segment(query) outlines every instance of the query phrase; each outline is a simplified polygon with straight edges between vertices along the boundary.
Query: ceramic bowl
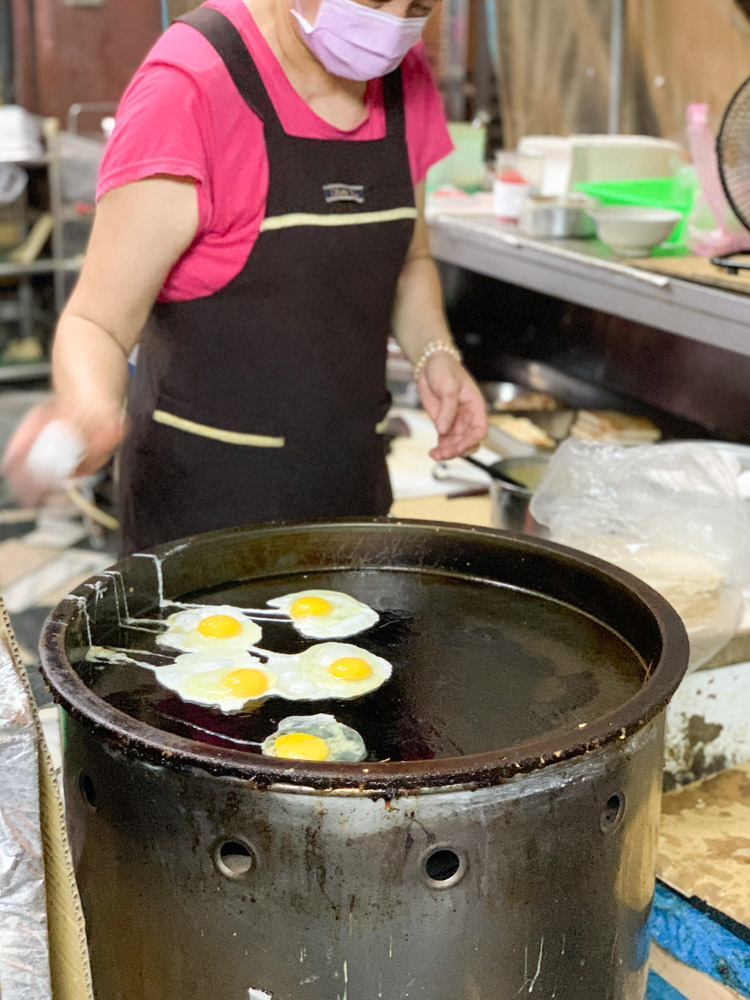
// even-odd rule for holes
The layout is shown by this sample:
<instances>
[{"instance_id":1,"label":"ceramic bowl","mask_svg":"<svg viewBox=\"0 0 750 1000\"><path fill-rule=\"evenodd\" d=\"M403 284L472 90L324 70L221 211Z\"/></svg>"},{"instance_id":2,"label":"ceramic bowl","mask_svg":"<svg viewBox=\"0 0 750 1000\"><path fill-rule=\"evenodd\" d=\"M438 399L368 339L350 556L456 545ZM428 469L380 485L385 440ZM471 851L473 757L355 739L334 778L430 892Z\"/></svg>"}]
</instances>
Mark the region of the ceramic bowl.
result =
<instances>
[{"instance_id":1,"label":"ceramic bowl","mask_svg":"<svg viewBox=\"0 0 750 1000\"><path fill-rule=\"evenodd\" d=\"M588 213L595 223L598 238L620 256L635 257L648 256L652 249L667 239L674 227L682 218L681 213L668 209L633 206L603 206L592 210Z\"/></svg>"}]
</instances>

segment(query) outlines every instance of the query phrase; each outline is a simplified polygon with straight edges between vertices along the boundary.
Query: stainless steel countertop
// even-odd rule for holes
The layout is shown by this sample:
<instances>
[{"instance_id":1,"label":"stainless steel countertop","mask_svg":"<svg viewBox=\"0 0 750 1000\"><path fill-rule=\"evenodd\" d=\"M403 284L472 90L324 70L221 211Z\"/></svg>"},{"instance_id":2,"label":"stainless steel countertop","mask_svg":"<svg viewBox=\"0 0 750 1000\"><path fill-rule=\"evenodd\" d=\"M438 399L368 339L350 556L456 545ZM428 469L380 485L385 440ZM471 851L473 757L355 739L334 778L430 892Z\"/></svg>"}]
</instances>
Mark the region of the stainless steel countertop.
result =
<instances>
[{"instance_id":1,"label":"stainless steel countertop","mask_svg":"<svg viewBox=\"0 0 750 1000\"><path fill-rule=\"evenodd\" d=\"M497 279L750 357L750 296L658 274L628 265L594 240L540 240L522 236L514 226L500 223L489 215L456 216L447 214L430 220L431 246L436 259Z\"/></svg>"}]
</instances>

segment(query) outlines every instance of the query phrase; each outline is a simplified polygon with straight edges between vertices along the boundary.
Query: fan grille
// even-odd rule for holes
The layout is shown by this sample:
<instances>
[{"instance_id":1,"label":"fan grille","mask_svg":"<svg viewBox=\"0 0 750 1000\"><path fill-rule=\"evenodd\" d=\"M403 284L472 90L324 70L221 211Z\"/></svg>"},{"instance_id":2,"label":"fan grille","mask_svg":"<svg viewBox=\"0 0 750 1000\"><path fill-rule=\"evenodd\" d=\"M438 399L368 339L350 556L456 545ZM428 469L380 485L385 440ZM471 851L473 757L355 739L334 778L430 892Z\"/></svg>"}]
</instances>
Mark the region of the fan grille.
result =
<instances>
[{"instance_id":1,"label":"fan grille","mask_svg":"<svg viewBox=\"0 0 750 1000\"><path fill-rule=\"evenodd\" d=\"M725 112L717 140L717 156L720 179L731 208L746 228L750 231L750 78L741 85L732 98Z\"/></svg>"}]
</instances>

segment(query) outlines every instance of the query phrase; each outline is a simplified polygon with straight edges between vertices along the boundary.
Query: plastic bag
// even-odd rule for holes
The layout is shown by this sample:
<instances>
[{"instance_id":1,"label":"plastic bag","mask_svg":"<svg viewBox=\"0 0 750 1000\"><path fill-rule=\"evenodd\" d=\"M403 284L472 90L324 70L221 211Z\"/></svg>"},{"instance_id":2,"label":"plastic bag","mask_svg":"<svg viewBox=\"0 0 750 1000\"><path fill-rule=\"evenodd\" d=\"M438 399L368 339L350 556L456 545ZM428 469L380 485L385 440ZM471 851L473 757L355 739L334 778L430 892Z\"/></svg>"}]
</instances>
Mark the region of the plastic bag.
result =
<instances>
[{"instance_id":1,"label":"plastic bag","mask_svg":"<svg viewBox=\"0 0 750 1000\"><path fill-rule=\"evenodd\" d=\"M70 132L60 132L61 180L63 200L69 203L80 202L90 204L95 203L98 175L105 147L104 141L83 136Z\"/></svg>"},{"instance_id":2,"label":"plastic bag","mask_svg":"<svg viewBox=\"0 0 750 1000\"><path fill-rule=\"evenodd\" d=\"M737 481L742 468L733 454L695 443L621 447L571 440L562 443L531 503L532 517L547 527L553 540L610 561L642 579L665 597L680 614L687 629L691 645L689 671L707 662L736 633L744 613L743 591L750 575L750 508L740 495Z\"/></svg>"},{"instance_id":3,"label":"plastic bag","mask_svg":"<svg viewBox=\"0 0 750 1000\"><path fill-rule=\"evenodd\" d=\"M10 205L17 201L25 191L28 181L28 174L17 165L0 163L0 206Z\"/></svg>"},{"instance_id":4,"label":"plastic bag","mask_svg":"<svg viewBox=\"0 0 750 1000\"><path fill-rule=\"evenodd\" d=\"M697 255L707 257L732 253L750 247L750 234L735 215L727 199L721 183L715 146L715 138L708 125L708 106L704 104L689 104L687 111L687 139L699 183L692 207L686 221L686 244Z\"/></svg>"}]
</instances>

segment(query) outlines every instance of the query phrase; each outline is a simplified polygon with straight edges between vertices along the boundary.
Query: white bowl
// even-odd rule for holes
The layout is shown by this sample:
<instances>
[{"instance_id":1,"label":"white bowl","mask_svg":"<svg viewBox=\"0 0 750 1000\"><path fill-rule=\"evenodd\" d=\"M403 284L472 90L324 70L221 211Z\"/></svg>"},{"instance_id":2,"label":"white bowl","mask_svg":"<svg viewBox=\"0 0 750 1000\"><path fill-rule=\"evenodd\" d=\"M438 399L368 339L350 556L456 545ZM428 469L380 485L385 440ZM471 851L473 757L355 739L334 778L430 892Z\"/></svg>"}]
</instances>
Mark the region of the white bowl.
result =
<instances>
[{"instance_id":1,"label":"white bowl","mask_svg":"<svg viewBox=\"0 0 750 1000\"><path fill-rule=\"evenodd\" d=\"M595 223L598 238L620 256L637 257L648 256L651 250L665 240L682 217L681 213L670 209L653 208L636 206L602 206L588 212Z\"/></svg>"}]
</instances>

